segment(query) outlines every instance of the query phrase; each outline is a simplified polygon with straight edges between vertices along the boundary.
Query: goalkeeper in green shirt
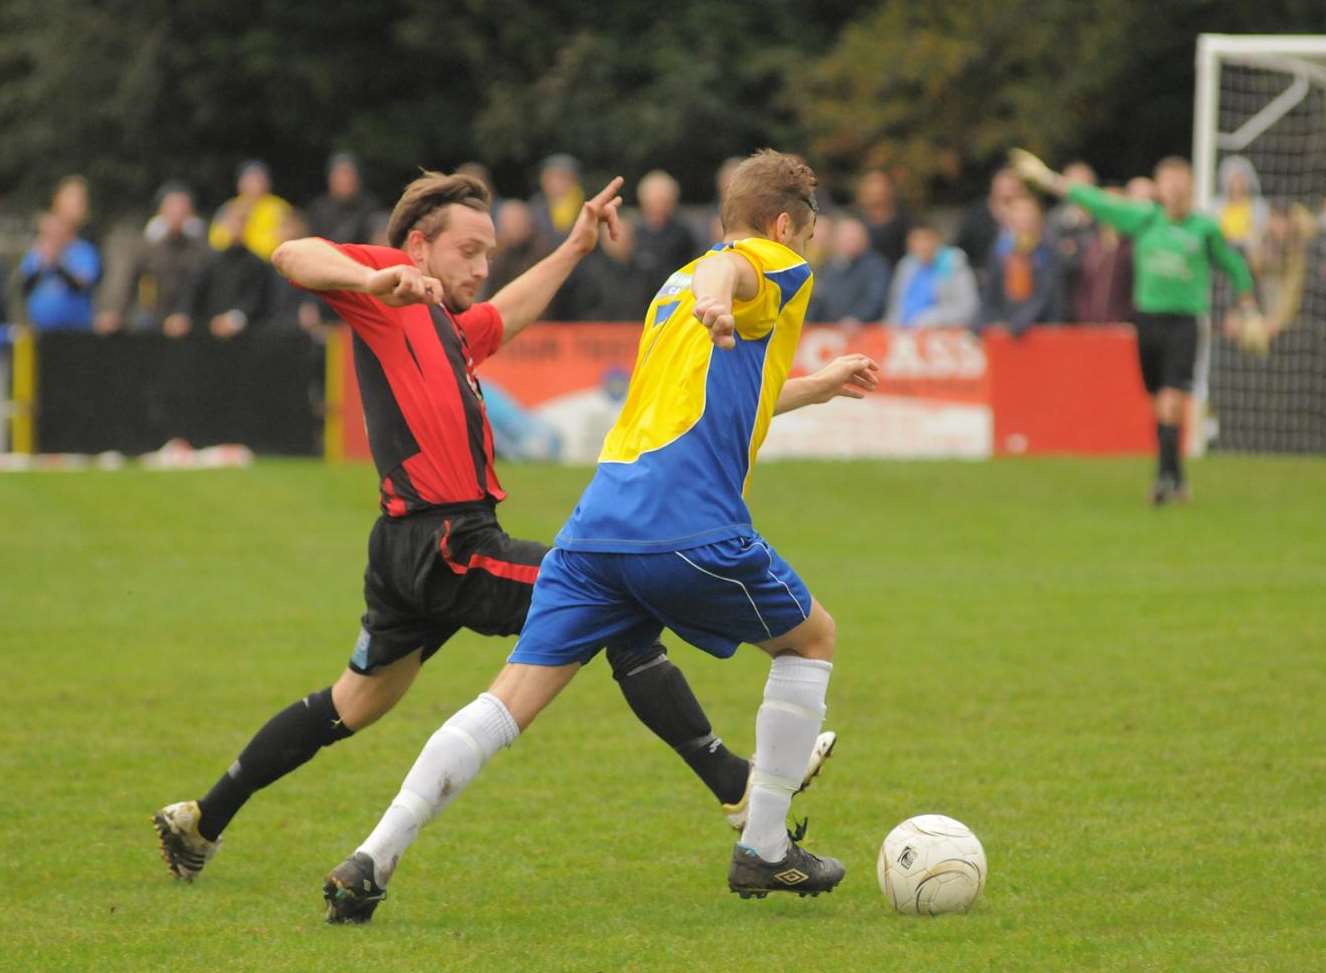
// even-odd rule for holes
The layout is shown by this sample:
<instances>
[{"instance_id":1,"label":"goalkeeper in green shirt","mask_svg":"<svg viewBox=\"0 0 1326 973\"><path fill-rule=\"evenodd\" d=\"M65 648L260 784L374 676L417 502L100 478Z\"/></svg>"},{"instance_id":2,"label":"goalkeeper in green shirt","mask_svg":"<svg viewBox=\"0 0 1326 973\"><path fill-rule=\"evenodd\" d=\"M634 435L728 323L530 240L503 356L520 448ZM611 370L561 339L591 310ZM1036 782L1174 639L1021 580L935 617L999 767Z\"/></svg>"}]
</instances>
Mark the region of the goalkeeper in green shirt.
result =
<instances>
[{"instance_id":1,"label":"goalkeeper in green shirt","mask_svg":"<svg viewBox=\"0 0 1326 973\"><path fill-rule=\"evenodd\" d=\"M1212 266L1229 275L1244 315L1257 315L1251 274L1243 257L1226 242L1216 221L1192 210L1192 172L1188 161L1177 157L1164 158L1155 169L1157 203L1119 198L1089 185L1070 185L1031 153L1014 149L1010 156L1017 173L1029 184L1066 198L1134 240L1134 302L1138 312L1136 324L1140 365L1144 384L1153 402L1157 424L1158 472L1151 498L1156 505L1189 499L1181 461L1181 427L1193 381L1198 341L1198 317L1208 313Z\"/></svg>"}]
</instances>

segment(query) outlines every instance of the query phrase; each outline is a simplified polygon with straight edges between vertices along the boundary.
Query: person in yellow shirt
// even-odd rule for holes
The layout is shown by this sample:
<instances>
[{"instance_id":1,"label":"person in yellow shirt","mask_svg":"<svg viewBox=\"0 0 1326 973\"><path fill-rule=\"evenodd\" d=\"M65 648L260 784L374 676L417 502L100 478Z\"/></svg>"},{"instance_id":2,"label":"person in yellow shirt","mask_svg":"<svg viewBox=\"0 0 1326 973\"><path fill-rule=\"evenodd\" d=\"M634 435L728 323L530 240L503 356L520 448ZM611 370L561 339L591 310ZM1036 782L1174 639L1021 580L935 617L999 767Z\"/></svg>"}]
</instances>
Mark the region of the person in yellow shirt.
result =
<instances>
[{"instance_id":1,"label":"person in yellow shirt","mask_svg":"<svg viewBox=\"0 0 1326 973\"><path fill-rule=\"evenodd\" d=\"M283 240L281 228L292 208L287 201L272 193L270 172L266 163L259 160L248 160L240 165L237 174L237 195L224 206L238 206L246 215L242 240L247 248L265 261L270 261L272 253ZM232 233L219 217L211 225L208 237L209 243L214 249L222 251L228 249L232 242Z\"/></svg>"},{"instance_id":2,"label":"person in yellow shirt","mask_svg":"<svg viewBox=\"0 0 1326 973\"><path fill-rule=\"evenodd\" d=\"M527 620L509 661L489 690L451 717L429 740L377 827L355 853L330 873L323 887L329 922L368 922L401 857L426 823L446 807L497 751L510 744L604 645L633 644L666 626L715 658L730 658L742 642L755 644L773 659L756 725L756 748L743 805L747 816L728 868L728 888L745 898L779 891L811 896L834 889L846 873L840 861L811 854L799 845L805 826L789 835L785 820L820 734L836 639L834 622L795 572L755 530L743 496L773 415L841 396L861 398L877 385L877 365L864 355L842 356L811 376L788 380L814 281L804 254L816 224L815 173L797 156L766 150L747 158L734 173L722 206L724 241L669 276L647 310L634 371L620 418L605 440L596 474L540 567Z\"/></svg>"},{"instance_id":3,"label":"person in yellow shirt","mask_svg":"<svg viewBox=\"0 0 1326 973\"><path fill-rule=\"evenodd\" d=\"M1213 208L1226 241L1240 250L1244 256L1255 268L1260 262L1261 243L1268 222L1269 206L1261 194L1259 178L1250 160L1242 155L1231 155L1222 160L1217 175L1220 193L1213 201Z\"/></svg>"},{"instance_id":4,"label":"person in yellow shirt","mask_svg":"<svg viewBox=\"0 0 1326 973\"><path fill-rule=\"evenodd\" d=\"M561 242L570 230L585 198L578 161L570 155L557 153L544 160L540 168L539 178L540 190L529 202L539 234L543 239L543 245L551 248Z\"/></svg>"}]
</instances>

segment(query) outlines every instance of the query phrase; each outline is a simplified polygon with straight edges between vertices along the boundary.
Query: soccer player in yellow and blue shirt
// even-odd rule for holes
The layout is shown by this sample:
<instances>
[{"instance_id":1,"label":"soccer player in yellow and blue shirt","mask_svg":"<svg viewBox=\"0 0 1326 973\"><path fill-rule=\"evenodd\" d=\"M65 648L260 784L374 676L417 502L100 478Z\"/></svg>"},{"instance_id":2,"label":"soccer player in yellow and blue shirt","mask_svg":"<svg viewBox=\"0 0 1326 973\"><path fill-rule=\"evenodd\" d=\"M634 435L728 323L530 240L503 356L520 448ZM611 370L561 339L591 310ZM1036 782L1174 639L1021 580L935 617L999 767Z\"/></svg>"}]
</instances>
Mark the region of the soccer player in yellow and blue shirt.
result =
<instances>
[{"instance_id":1,"label":"soccer player in yellow and blue shirt","mask_svg":"<svg viewBox=\"0 0 1326 973\"><path fill-rule=\"evenodd\" d=\"M604 445L597 472L540 568L530 611L514 652L489 691L455 714L428 742L378 826L358 850L330 874L324 889L330 921L366 921L385 894L383 887L422 826L451 802L496 751L509 744L603 646L647 644L666 626L711 655L727 659L743 641L757 645L773 658L758 721L745 826L729 867L729 888L744 898L779 890L813 895L836 887L845 873L839 861L807 853L786 830L786 818L821 729L835 645L835 623L795 572L755 530L743 496L773 415L842 395L859 399L877 384L875 363L863 355L844 356L806 378L788 380L812 287L812 273L803 256L815 223L815 175L800 158L765 149L736 169L722 205L726 241L671 275L649 307L626 403Z\"/></svg>"}]
</instances>

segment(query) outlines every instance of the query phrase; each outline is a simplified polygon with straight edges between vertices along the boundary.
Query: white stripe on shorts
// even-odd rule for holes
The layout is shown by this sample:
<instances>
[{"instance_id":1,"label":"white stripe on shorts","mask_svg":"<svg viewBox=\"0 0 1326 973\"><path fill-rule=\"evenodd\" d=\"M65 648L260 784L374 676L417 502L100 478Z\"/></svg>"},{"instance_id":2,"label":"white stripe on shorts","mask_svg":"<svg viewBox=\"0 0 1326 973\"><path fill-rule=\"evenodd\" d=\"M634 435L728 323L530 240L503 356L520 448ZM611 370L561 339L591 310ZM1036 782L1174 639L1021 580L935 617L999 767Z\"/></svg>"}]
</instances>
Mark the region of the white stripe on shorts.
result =
<instances>
[{"instance_id":1,"label":"white stripe on shorts","mask_svg":"<svg viewBox=\"0 0 1326 973\"><path fill-rule=\"evenodd\" d=\"M808 619L807 611L801 605L789 585L773 573L772 551L766 543L762 541L760 543L766 554L769 559L769 568L768 573L771 578L776 581L784 587L802 615L804 620Z\"/></svg>"},{"instance_id":2,"label":"white stripe on shorts","mask_svg":"<svg viewBox=\"0 0 1326 973\"><path fill-rule=\"evenodd\" d=\"M761 624L764 628L769 639L773 638L771 631L765 622L755 602L744 583L737 580L718 575L699 566L679 552L673 551L677 556L698 571L714 578L738 585L742 589Z\"/></svg>"}]
</instances>

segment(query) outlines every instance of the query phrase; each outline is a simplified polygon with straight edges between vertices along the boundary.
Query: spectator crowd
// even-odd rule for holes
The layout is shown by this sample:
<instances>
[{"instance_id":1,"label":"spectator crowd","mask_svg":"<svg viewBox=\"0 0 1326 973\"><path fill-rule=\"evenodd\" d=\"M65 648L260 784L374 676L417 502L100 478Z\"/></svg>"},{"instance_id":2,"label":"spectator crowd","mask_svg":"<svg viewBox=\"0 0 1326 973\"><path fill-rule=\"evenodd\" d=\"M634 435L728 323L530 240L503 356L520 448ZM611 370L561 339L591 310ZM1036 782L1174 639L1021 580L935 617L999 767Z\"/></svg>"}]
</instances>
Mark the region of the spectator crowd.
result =
<instances>
[{"instance_id":1,"label":"spectator crowd","mask_svg":"<svg viewBox=\"0 0 1326 973\"><path fill-rule=\"evenodd\" d=\"M0 272L8 319L42 329L157 332L173 338L227 339L254 329L302 330L316 336L331 320L325 304L287 284L271 267L270 255L282 241L311 234L339 242L384 243L387 210L363 188L359 164L352 154L336 153L326 163L326 192L299 209L276 193L268 166L254 159L237 169L235 194L205 220L188 185L168 182L157 193L154 213L144 225L121 225L100 233L86 180L73 174L59 181L29 243ZM962 211L948 240L940 225L912 211L889 170L871 168L856 179L850 205L838 205L825 193L810 256L817 277L808 320L853 324L881 322L908 329L934 326L1001 327L1019 335L1035 324L1127 322L1133 318L1131 244L1067 201L1046 212L1012 170L994 173L987 195ZM683 207L680 186L669 173L655 169L634 186L631 215L617 241L608 240L577 269L546 315L552 321L629 321L638 319L667 275L721 237L717 204ZM1326 274L1326 214L1262 197L1257 173L1247 158L1231 155L1220 166L1215 214L1226 237L1243 252L1256 274L1269 337L1291 324L1303 304L1305 280ZM558 153L541 163L537 191L528 199L493 197L498 244L486 288L492 294L550 252L566 235L587 195L576 158ZM1139 199L1154 198L1152 180L1140 176L1108 191ZM1093 168L1081 161L1064 168L1069 182L1096 184ZM736 160L727 160L715 177L718 199ZM492 184L485 167L472 162L461 168Z\"/></svg>"}]
</instances>

